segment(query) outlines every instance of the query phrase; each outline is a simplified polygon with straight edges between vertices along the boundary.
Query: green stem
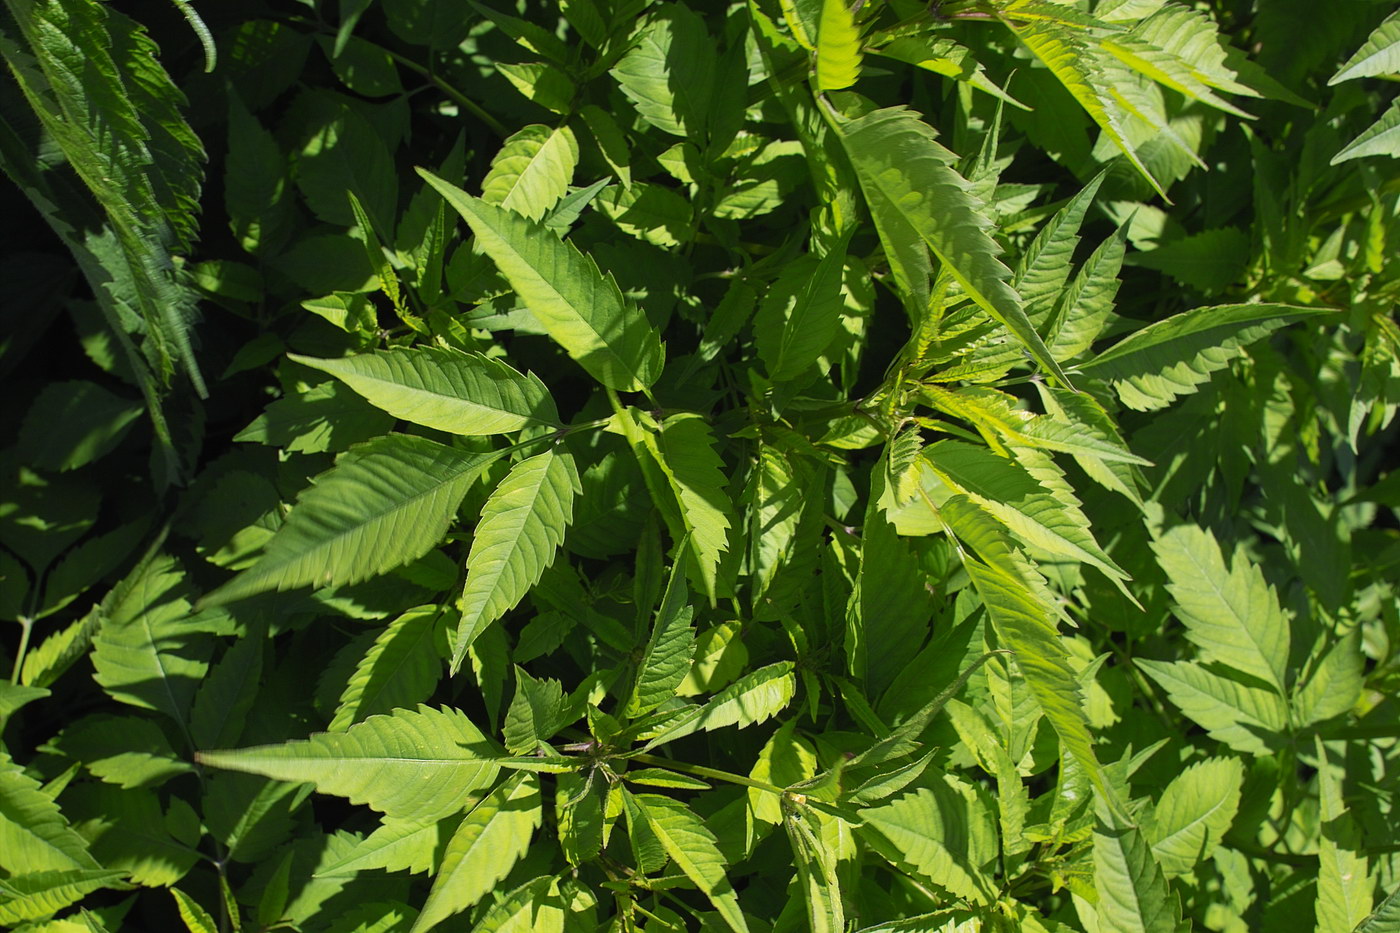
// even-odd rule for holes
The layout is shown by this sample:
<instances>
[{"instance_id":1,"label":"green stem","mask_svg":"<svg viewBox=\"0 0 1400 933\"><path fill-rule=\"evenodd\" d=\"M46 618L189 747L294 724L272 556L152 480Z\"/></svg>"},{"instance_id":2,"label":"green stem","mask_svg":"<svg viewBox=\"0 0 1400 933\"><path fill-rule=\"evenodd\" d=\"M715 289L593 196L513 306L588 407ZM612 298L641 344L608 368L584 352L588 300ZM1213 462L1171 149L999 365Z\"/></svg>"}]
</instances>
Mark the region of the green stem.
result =
<instances>
[{"instance_id":1,"label":"green stem","mask_svg":"<svg viewBox=\"0 0 1400 933\"><path fill-rule=\"evenodd\" d=\"M21 636L12 671L11 684L18 685L22 667L27 651L32 631L34 619L26 617L18 620L22 628Z\"/></svg>"},{"instance_id":2,"label":"green stem","mask_svg":"<svg viewBox=\"0 0 1400 933\"><path fill-rule=\"evenodd\" d=\"M673 760L647 754L635 754L629 759L636 762L691 774L700 777L705 777L772 793L780 796L787 793L786 789L734 773Z\"/></svg>"},{"instance_id":3,"label":"green stem","mask_svg":"<svg viewBox=\"0 0 1400 933\"><path fill-rule=\"evenodd\" d=\"M476 103L436 75L426 67L388 49L383 50L397 63L421 76L460 106L467 110L483 122L499 137L506 138L511 134L500 121Z\"/></svg>"}]
</instances>

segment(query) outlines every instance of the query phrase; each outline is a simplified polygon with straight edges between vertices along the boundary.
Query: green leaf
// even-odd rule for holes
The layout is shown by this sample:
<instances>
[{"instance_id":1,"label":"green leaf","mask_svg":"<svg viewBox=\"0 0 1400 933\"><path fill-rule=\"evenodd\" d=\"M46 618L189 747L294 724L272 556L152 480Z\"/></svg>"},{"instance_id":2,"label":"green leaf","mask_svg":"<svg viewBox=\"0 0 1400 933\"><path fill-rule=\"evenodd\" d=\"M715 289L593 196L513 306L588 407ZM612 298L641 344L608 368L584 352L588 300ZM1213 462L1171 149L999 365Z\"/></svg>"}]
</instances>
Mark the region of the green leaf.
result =
<instances>
[{"instance_id":1,"label":"green leaf","mask_svg":"<svg viewBox=\"0 0 1400 933\"><path fill-rule=\"evenodd\" d=\"M562 686L558 680L534 678L517 665L515 669L516 689L503 726L503 734L507 750L516 755L529 755L539 750L539 746L554 736L562 727L579 718L580 711L577 705L565 698Z\"/></svg>"},{"instance_id":2,"label":"green leaf","mask_svg":"<svg viewBox=\"0 0 1400 933\"><path fill-rule=\"evenodd\" d=\"M442 541L464 495L477 478L502 452L471 454L418 437L391 434L352 448L314 485L301 494L295 506L256 564L204 598L202 605L221 605L266 591L356 583L418 559Z\"/></svg>"},{"instance_id":3,"label":"green leaf","mask_svg":"<svg viewBox=\"0 0 1400 933\"><path fill-rule=\"evenodd\" d=\"M1379 155L1385 155L1395 158L1400 157L1400 102L1393 101L1389 109L1374 123L1339 151L1330 161L1330 165L1337 165L1353 159Z\"/></svg>"},{"instance_id":4,"label":"green leaf","mask_svg":"<svg viewBox=\"0 0 1400 933\"><path fill-rule=\"evenodd\" d=\"M1228 569L1216 538L1209 532L1193 525L1181 525L1160 535L1152 544L1160 565L1167 574L1176 616L1185 624L1188 638L1197 646L1204 662L1222 664L1271 685L1280 696L1286 696L1290 642L1290 624L1260 569L1238 554Z\"/></svg>"},{"instance_id":5,"label":"green leaf","mask_svg":"<svg viewBox=\"0 0 1400 933\"><path fill-rule=\"evenodd\" d=\"M537 582L556 555L572 516L573 499L580 483L572 455L562 448L548 450L517 463L484 504L467 560L467 577L462 598L462 613L453 646L451 670L455 675L468 649L484 628L512 609Z\"/></svg>"},{"instance_id":6,"label":"green leaf","mask_svg":"<svg viewBox=\"0 0 1400 933\"><path fill-rule=\"evenodd\" d=\"M428 699L441 676L442 666L439 642L442 614L437 606L423 606L407 611L388 624L376 637L374 643L360 660L341 693L338 705L327 730L331 732L341 731L373 715L391 713L395 708L408 707Z\"/></svg>"},{"instance_id":7,"label":"green leaf","mask_svg":"<svg viewBox=\"0 0 1400 933\"><path fill-rule=\"evenodd\" d=\"M1011 272L998 260L999 248L988 232L991 224L980 201L970 192L968 183L953 168L956 156L935 142L935 131L905 107L881 109L845 124L835 128L857 172L880 237L907 289L914 290L919 260L910 254L909 237L922 239L975 302L1009 330L1047 371L1063 382L1065 377L1028 319L1019 297L1007 282Z\"/></svg>"},{"instance_id":8,"label":"green leaf","mask_svg":"<svg viewBox=\"0 0 1400 933\"><path fill-rule=\"evenodd\" d=\"M49 382L31 404L19 431L17 449L19 456L27 463L38 469L64 471L78 468L104 456L117 446L144 410L139 402L123 399L95 383L82 381ZM62 425L62 430L55 430L55 425Z\"/></svg>"},{"instance_id":9,"label":"green leaf","mask_svg":"<svg viewBox=\"0 0 1400 933\"><path fill-rule=\"evenodd\" d=\"M882 46L868 49L871 53L890 58L963 82L1023 110L1032 109L1012 97L987 77L985 71L969 49L950 39L921 36L901 36Z\"/></svg>"},{"instance_id":10,"label":"green leaf","mask_svg":"<svg viewBox=\"0 0 1400 933\"><path fill-rule=\"evenodd\" d=\"M491 257L534 318L581 365L604 386L621 391L637 391L650 386L659 373L664 358L660 338L643 313L626 301L611 275L603 276L593 259L542 226L476 198L421 169L420 174L465 218L482 250Z\"/></svg>"},{"instance_id":11,"label":"green leaf","mask_svg":"<svg viewBox=\"0 0 1400 933\"><path fill-rule=\"evenodd\" d=\"M270 403L262 414L234 437L234 441L259 443L280 447L290 453L316 453L345 450L354 444L366 441L392 429L394 419L371 405L341 382L331 380L302 392L289 394Z\"/></svg>"},{"instance_id":12,"label":"green leaf","mask_svg":"<svg viewBox=\"0 0 1400 933\"><path fill-rule=\"evenodd\" d=\"M145 560L103 599L100 610L102 622L93 639L94 678L112 698L136 707L164 712L184 731L197 686L207 672L210 646L204 636L205 622L190 614L189 589L179 564L167 555L155 554Z\"/></svg>"},{"instance_id":13,"label":"green leaf","mask_svg":"<svg viewBox=\"0 0 1400 933\"><path fill-rule=\"evenodd\" d=\"M734 933L748 933L748 926L737 897L728 879L725 860L716 845L716 839L702 820L680 801L652 794L632 794L624 790L623 797L630 826L640 823L657 839L667 855L708 898Z\"/></svg>"},{"instance_id":14,"label":"green leaf","mask_svg":"<svg viewBox=\"0 0 1400 933\"><path fill-rule=\"evenodd\" d=\"M776 382L791 380L800 375L820 357L835 337L843 308L842 281L847 239L843 238L816 263L798 260L788 264L779 279L767 292L755 318L755 336L759 355L768 371L769 378Z\"/></svg>"},{"instance_id":15,"label":"green leaf","mask_svg":"<svg viewBox=\"0 0 1400 933\"><path fill-rule=\"evenodd\" d=\"M125 872L93 868L39 871L12 875L0 881L0 923L13 924L46 917L78 901L91 892L118 883Z\"/></svg>"},{"instance_id":16,"label":"green leaf","mask_svg":"<svg viewBox=\"0 0 1400 933\"><path fill-rule=\"evenodd\" d=\"M1394 12L1378 25L1363 44L1328 81L1329 86L1358 78L1400 74L1400 12Z\"/></svg>"},{"instance_id":17,"label":"green leaf","mask_svg":"<svg viewBox=\"0 0 1400 933\"><path fill-rule=\"evenodd\" d=\"M1337 640L1312 670L1306 682L1295 688L1291 703L1294 721L1299 728L1305 728L1351 711L1361 697L1364 686L1364 658L1361 648L1361 630L1355 628Z\"/></svg>"},{"instance_id":18,"label":"green leaf","mask_svg":"<svg viewBox=\"0 0 1400 933\"><path fill-rule=\"evenodd\" d=\"M189 895L177 888L171 887L170 892L175 899L178 912L189 933L217 933L218 927L212 916L196 901Z\"/></svg>"},{"instance_id":19,"label":"green leaf","mask_svg":"<svg viewBox=\"0 0 1400 933\"><path fill-rule=\"evenodd\" d=\"M1361 833L1343 796L1341 781L1331 765L1322 738L1314 737L1314 746L1318 761L1319 826L1320 835L1318 855L1320 866L1317 883L1316 915L1318 933L1348 933L1364 921L1372 907L1374 885L1362 847Z\"/></svg>"},{"instance_id":20,"label":"green leaf","mask_svg":"<svg viewBox=\"0 0 1400 933\"><path fill-rule=\"evenodd\" d=\"M290 354L289 359L335 376L379 408L400 419L450 433L467 436L509 433L532 427L559 427L558 415L547 388L534 374L523 375L502 361L481 355L434 347L400 348L335 359L320 359Z\"/></svg>"},{"instance_id":21,"label":"green leaf","mask_svg":"<svg viewBox=\"0 0 1400 933\"><path fill-rule=\"evenodd\" d=\"M498 899L471 929L471 933L565 933L565 914L554 877L546 875L531 879Z\"/></svg>"},{"instance_id":22,"label":"green leaf","mask_svg":"<svg viewBox=\"0 0 1400 933\"><path fill-rule=\"evenodd\" d=\"M1054 23L1039 21L1012 22L1003 20L1032 53L1042 62L1158 194L1165 199L1167 195L1161 184L1148 169L1137 149L1128 137L1124 126L1125 108L1115 97L1104 75L1100 52L1076 30Z\"/></svg>"},{"instance_id":23,"label":"green leaf","mask_svg":"<svg viewBox=\"0 0 1400 933\"><path fill-rule=\"evenodd\" d=\"M1354 933L1394 933L1400 929L1400 890L1396 890L1387 896L1366 919L1356 926Z\"/></svg>"},{"instance_id":24,"label":"green leaf","mask_svg":"<svg viewBox=\"0 0 1400 933\"><path fill-rule=\"evenodd\" d=\"M0 751L0 867L11 873L77 870L97 870L101 867L89 852L86 841L73 830L53 799L41 790L39 783L25 774L6 752Z\"/></svg>"},{"instance_id":25,"label":"green leaf","mask_svg":"<svg viewBox=\"0 0 1400 933\"><path fill-rule=\"evenodd\" d=\"M844 0L822 0L816 47L816 86L819 91L839 90L851 86L859 78L861 59L860 35L850 9Z\"/></svg>"},{"instance_id":26,"label":"green leaf","mask_svg":"<svg viewBox=\"0 0 1400 933\"><path fill-rule=\"evenodd\" d=\"M782 820L792 848L800 886L806 906L809 925L812 933L844 933L846 926L840 883L835 856L808 824L807 820L799 820L792 814Z\"/></svg>"},{"instance_id":27,"label":"green leaf","mask_svg":"<svg viewBox=\"0 0 1400 933\"><path fill-rule=\"evenodd\" d=\"M471 801L471 790L491 785L499 769L490 760L496 753L482 734L460 711L419 706L416 710L400 709L389 715L376 715L339 733L321 733L304 740L241 749L199 752L196 757L201 764L261 775L280 781L313 784L319 792L347 797L351 803L363 803L390 816L409 817L425 821L443 818L464 808Z\"/></svg>"},{"instance_id":28,"label":"green leaf","mask_svg":"<svg viewBox=\"0 0 1400 933\"><path fill-rule=\"evenodd\" d=\"M647 122L666 133L699 142L705 138L718 62L718 57L703 20L689 7L676 3L666 3L655 8L649 20L632 42L628 51L610 71L623 93L634 105L638 114Z\"/></svg>"},{"instance_id":29,"label":"green leaf","mask_svg":"<svg viewBox=\"0 0 1400 933\"><path fill-rule=\"evenodd\" d=\"M873 839L878 850L896 863L904 865L956 896L986 905L995 899L994 889L984 871L983 857L991 853L985 851L986 814L972 788L949 776L932 780L929 786L903 795L884 805L859 811L862 819L884 839Z\"/></svg>"},{"instance_id":30,"label":"green leaf","mask_svg":"<svg viewBox=\"0 0 1400 933\"><path fill-rule=\"evenodd\" d=\"M1287 725L1287 708L1282 699L1272 688L1254 686L1216 674L1192 662L1167 662L1139 659L1133 662L1162 687L1176 706L1192 720L1210 733L1212 737L1243 753L1258 755L1272 754L1271 746L1277 742Z\"/></svg>"},{"instance_id":31,"label":"green leaf","mask_svg":"<svg viewBox=\"0 0 1400 933\"><path fill-rule=\"evenodd\" d=\"M963 563L995 627L999 642L1014 653L1017 665L1034 697L1066 749L1088 773L1102 794L1107 791L1095 752L1080 689L1068 652L1057 631L1053 612L1019 575L1004 567L988 564L971 557L964 557ZM955 517L954 529L962 536L962 520Z\"/></svg>"},{"instance_id":32,"label":"green leaf","mask_svg":"<svg viewBox=\"0 0 1400 933\"><path fill-rule=\"evenodd\" d=\"M482 200L517 212L533 221L540 221L565 195L572 180L579 155L577 140L568 126L555 128L533 123L523 128L508 138L494 157L482 187Z\"/></svg>"},{"instance_id":33,"label":"green leaf","mask_svg":"<svg viewBox=\"0 0 1400 933\"><path fill-rule=\"evenodd\" d=\"M449 917L475 904L501 881L527 850L533 832L541 823L541 802L538 779L527 772L516 772L504 781L471 810L459 825L448 846L428 898L410 933L423 933Z\"/></svg>"},{"instance_id":34,"label":"green leaf","mask_svg":"<svg viewBox=\"0 0 1400 933\"><path fill-rule=\"evenodd\" d=\"M1245 272L1251 257L1251 243L1248 235L1234 226L1208 230L1174 239L1150 251L1134 253L1129 264L1163 271L1181 283L1206 293L1219 292L1239 280Z\"/></svg>"},{"instance_id":35,"label":"green leaf","mask_svg":"<svg viewBox=\"0 0 1400 933\"><path fill-rule=\"evenodd\" d=\"M378 828L337 858L319 867L319 875L336 875L374 869L420 873L436 870L457 823L454 817L424 820L409 816L404 818L386 817Z\"/></svg>"},{"instance_id":36,"label":"green leaf","mask_svg":"<svg viewBox=\"0 0 1400 933\"><path fill-rule=\"evenodd\" d=\"M1114 345L1080 368L1084 374L1110 380L1125 405L1140 411L1164 408L1179 396L1192 393L1215 372L1228 366L1241 352L1241 348L1293 322L1326 313L1328 309L1306 308L1275 304L1244 304L1197 308L1144 327Z\"/></svg>"},{"instance_id":37,"label":"green leaf","mask_svg":"<svg viewBox=\"0 0 1400 933\"><path fill-rule=\"evenodd\" d=\"M630 718L635 719L652 711L675 696L677 688L689 672L695 648L695 638L693 625L694 609L689 605L685 576L689 552L688 541L683 539L676 549L676 555L651 634L637 663L637 675L624 713Z\"/></svg>"},{"instance_id":38,"label":"green leaf","mask_svg":"<svg viewBox=\"0 0 1400 933\"><path fill-rule=\"evenodd\" d=\"M693 413L683 412L667 417L655 435L648 435L648 440L654 444L654 454L677 504L682 528L675 529L676 537L688 539L693 561L689 566L712 603L717 595L717 575L721 555L729 549L729 530L732 525L733 506L726 492L722 461L715 450L713 432L702 416Z\"/></svg>"},{"instance_id":39,"label":"green leaf","mask_svg":"<svg viewBox=\"0 0 1400 933\"><path fill-rule=\"evenodd\" d=\"M661 730L646 745L647 750L700 730L709 731L734 725L744 728L764 721L776 715L788 706L795 692L794 664L788 660L771 664L748 673L715 695L704 705L688 707L662 726Z\"/></svg>"},{"instance_id":40,"label":"green leaf","mask_svg":"<svg viewBox=\"0 0 1400 933\"><path fill-rule=\"evenodd\" d=\"M1026 313L1032 321L1040 321L1053 309L1073 266L1074 253L1080 241L1079 232L1085 216L1105 177L1101 172L1075 195L1045 223L1020 259L1012 283L1023 302Z\"/></svg>"},{"instance_id":41,"label":"green leaf","mask_svg":"<svg viewBox=\"0 0 1400 933\"><path fill-rule=\"evenodd\" d=\"M1123 825L1102 809L1093 836L1094 887L1098 894L1098 902L1095 908L1102 929L1125 933L1176 933L1180 919L1180 906L1176 893L1171 890L1141 830L1134 826Z\"/></svg>"},{"instance_id":42,"label":"green leaf","mask_svg":"<svg viewBox=\"0 0 1400 933\"><path fill-rule=\"evenodd\" d=\"M1188 875L1198 863L1208 860L1233 821L1239 806L1244 776L1243 766L1236 758L1211 758L1189 766L1172 779L1158 800L1143 831L1162 870L1169 876Z\"/></svg>"},{"instance_id":43,"label":"green leaf","mask_svg":"<svg viewBox=\"0 0 1400 933\"><path fill-rule=\"evenodd\" d=\"M124 788L158 785L176 775L192 770L189 763L177 757L169 741L153 719L130 716L121 717L99 714L84 718L66 728L49 745L72 759L83 762L92 774L102 780Z\"/></svg>"}]
</instances>

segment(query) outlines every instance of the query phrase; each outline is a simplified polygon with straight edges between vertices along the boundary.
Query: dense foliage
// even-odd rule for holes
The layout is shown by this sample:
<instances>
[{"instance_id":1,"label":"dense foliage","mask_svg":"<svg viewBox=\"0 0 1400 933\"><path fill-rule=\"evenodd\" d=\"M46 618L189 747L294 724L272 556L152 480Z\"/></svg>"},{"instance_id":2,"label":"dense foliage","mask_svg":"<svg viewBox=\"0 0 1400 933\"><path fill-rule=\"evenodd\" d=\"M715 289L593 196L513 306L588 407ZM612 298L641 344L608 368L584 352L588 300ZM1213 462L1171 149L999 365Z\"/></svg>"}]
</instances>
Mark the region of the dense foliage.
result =
<instances>
[{"instance_id":1,"label":"dense foliage","mask_svg":"<svg viewBox=\"0 0 1400 933\"><path fill-rule=\"evenodd\" d=\"M0 142L5 396L0 509L0 714L0 924L28 931L683 931L1400 931L1400 475L1395 414L1400 402L1400 173L1400 13L1367 0L678 0L271 0L246 4L7 0L0 7Z\"/></svg>"}]
</instances>

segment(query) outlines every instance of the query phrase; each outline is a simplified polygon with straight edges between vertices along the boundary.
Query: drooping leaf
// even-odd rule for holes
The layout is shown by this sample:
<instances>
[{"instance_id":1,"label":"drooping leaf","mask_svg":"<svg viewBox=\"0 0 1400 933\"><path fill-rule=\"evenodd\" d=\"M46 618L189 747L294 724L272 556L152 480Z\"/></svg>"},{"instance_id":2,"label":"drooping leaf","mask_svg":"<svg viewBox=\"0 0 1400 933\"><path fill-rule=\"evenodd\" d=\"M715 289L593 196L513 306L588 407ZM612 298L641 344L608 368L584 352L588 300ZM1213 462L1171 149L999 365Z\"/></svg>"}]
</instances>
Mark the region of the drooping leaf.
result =
<instances>
[{"instance_id":1,"label":"drooping leaf","mask_svg":"<svg viewBox=\"0 0 1400 933\"><path fill-rule=\"evenodd\" d=\"M397 418L450 433L469 436L509 433L532 427L557 427L558 415L549 392L536 376L521 374L506 363L480 355L430 347L399 348L337 359L319 359L292 354L288 358L337 377L367 400Z\"/></svg>"},{"instance_id":2,"label":"drooping leaf","mask_svg":"<svg viewBox=\"0 0 1400 933\"><path fill-rule=\"evenodd\" d=\"M219 605L271 590L356 583L418 559L442 540L467 489L500 453L471 454L421 438L405 435L386 435L352 449L319 482L305 491L257 563L203 599L202 605Z\"/></svg>"},{"instance_id":3,"label":"drooping leaf","mask_svg":"<svg viewBox=\"0 0 1400 933\"><path fill-rule=\"evenodd\" d=\"M467 578L462 598L462 615L453 645L451 669L455 674L470 646L484 628L515 606L554 560L572 515L572 502L580 482L572 455L561 448L548 450L515 464L483 507L467 560Z\"/></svg>"}]
</instances>

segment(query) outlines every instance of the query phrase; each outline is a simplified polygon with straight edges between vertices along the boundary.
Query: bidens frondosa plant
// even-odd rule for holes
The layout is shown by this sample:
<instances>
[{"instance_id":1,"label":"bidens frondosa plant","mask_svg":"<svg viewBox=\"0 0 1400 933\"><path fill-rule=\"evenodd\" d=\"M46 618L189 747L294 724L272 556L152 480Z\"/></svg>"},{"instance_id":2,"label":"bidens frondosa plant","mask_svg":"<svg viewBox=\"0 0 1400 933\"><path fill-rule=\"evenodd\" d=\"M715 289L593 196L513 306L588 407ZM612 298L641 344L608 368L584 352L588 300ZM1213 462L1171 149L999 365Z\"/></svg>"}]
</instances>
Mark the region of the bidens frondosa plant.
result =
<instances>
[{"instance_id":1,"label":"bidens frondosa plant","mask_svg":"<svg viewBox=\"0 0 1400 933\"><path fill-rule=\"evenodd\" d=\"M1396 105L1400 20L1378 3L1121 0L754 0L743 2L357 0L143 7L83 0L5 0L0 17L0 162L9 178L3 373L13 429L0 456L0 615L13 620L0 696L0 922L33 933L116 930L545 933L885 933L1400 930L1397 718L1400 356Z\"/></svg>"}]
</instances>

